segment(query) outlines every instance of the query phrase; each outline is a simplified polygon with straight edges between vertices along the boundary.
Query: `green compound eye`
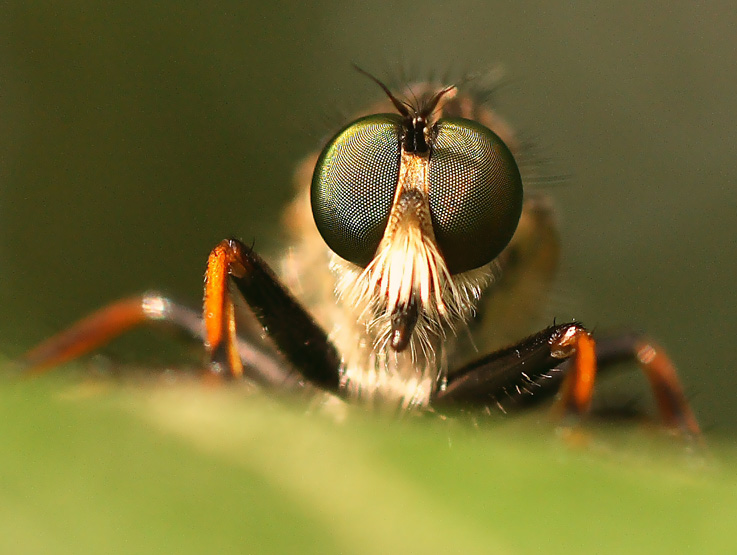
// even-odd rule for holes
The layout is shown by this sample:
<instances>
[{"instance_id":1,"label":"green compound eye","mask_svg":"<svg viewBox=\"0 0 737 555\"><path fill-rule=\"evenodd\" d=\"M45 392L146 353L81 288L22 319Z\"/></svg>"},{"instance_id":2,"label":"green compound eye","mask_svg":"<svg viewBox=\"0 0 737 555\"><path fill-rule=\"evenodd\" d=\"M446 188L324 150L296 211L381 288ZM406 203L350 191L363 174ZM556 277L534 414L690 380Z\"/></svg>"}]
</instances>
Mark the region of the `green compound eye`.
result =
<instances>
[{"instance_id":1,"label":"green compound eye","mask_svg":"<svg viewBox=\"0 0 737 555\"><path fill-rule=\"evenodd\" d=\"M430 213L436 240L451 274L458 274L484 265L491 261L506 247L515 231L521 214L523 194L520 173L511 152L498 136L481 124L461 118L440 119L434 127L430 151L428 183ZM318 159L312 181L311 196L313 214L319 231L329 247L342 258L364 267L371 261L385 230L398 181L402 138L405 132L402 116L393 114L379 114L362 118L348 125L329 142Z\"/></svg>"},{"instance_id":2,"label":"green compound eye","mask_svg":"<svg viewBox=\"0 0 737 555\"><path fill-rule=\"evenodd\" d=\"M495 259L510 241L517 227L522 209L523 189L518 167L510 151L498 136L487 128L473 121L460 118L439 119L435 127L436 132L430 156L429 173L429 202L433 227L438 245L452 274L464 272L481 266Z\"/></svg>"},{"instance_id":3,"label":"green compound eye","mask_svg":"<svg viewBox=\"0 0 737 555\"><path fill-rule=\"evenodd\" d=\"M311 189L311 201L314 218L319 231L328 246L339 256L361 266L366 266L371 260L382 238L388 219L397 183L400 163L400 145L402 133L402 117L394 114L376 114L356 120L337 133L320 154L313 177Z\"/></svg>"}]
</instances>

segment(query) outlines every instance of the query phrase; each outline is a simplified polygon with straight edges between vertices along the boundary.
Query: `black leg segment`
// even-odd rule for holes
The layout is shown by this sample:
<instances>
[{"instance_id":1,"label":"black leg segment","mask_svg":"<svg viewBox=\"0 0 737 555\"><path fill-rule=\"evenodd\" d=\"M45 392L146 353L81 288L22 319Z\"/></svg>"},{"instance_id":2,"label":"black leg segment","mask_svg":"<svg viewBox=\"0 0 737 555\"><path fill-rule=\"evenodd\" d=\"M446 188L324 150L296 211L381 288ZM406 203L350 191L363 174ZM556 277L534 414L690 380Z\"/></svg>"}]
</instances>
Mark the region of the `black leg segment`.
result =
<instances>
[{"instance_id":1,"label":"black leg segment","mask_svg":"<svg viewBox=\"0 0 737 555\"><path fill-rule=\"evenodd\" d=\"M557 368L569 353L562 353L556 346L559 339L572 329L584 329L577 324L563 324L552 326L525 339L517 344L490 354L467 365L451 375L446 388L437 392L432 404L435 408L454 406L460 407L497 406L502 409L524 403L548 399L557 392L563 377Z\"/></svg>"},{"instance_id":2,"label":"black leg segment","mask_svg":"<svg viewBox=\"0 0 737 555\"><path fill-rule=\"evenodd\" d=\"M316 323L312 317L281 283L271 269L254 251L235 239L227 240L231 260L229 272L231 278L254 314L279 349L294 367L309 381L316 385L333 392L339 392L341 358L336 349L323 329Z\"/></svg>"}]
</instances>

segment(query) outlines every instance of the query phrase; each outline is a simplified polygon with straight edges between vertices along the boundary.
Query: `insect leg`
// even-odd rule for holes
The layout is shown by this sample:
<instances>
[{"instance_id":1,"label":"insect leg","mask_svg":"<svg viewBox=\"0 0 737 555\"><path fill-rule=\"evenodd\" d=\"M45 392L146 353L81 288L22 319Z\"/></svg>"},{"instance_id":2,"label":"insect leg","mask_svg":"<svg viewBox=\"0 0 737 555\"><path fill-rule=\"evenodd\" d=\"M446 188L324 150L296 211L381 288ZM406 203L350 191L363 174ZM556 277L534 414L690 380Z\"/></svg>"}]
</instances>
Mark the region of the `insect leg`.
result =
<instances>
[{"instance_id":1,"label":"insect leg","mask_svg":"<svg viewBox=\"0 0 737 555\"><path fill-rule=\"evenodd\" d=\"M201 341L205 340L203 320L198 312L175 302L157 293L152 292L119 300L103 307L64 330L46 340L25 354L21 359L31 373L40 373L90 352L102 346L131 329L151 322L164 322L180 328ZM281 384L289 377L289 370L284 368L284 364L246 339L237 338L236 349L239 357L247 367L249 377L262 383Z\"/></svg>"},{"instance_id":2,"label":"insect leg","mask_svg":"<svg viewBox=\"0 0 737 555\"><path fill-rule=\"evenodd\" d=\"M685 434L695 437L700 437L700 428L686 397L674 365L664 350L645 335L635 332L628 332L604 337L597 340L596 356L601 370L618 362L636 361L647 378L654 395L661 418L669 428L679 430Z\"/></svg>"},{"instance_id":3,"label":"insect leg","mask_svg":"<svg viewBox=\"0 0 737 555\"><path fill-rule=\"evenodd\" d=\"M590 337L584 328L578 324L571 323L552 326L527 338L512 346L499 350L474 361L450 375L447 386L437 392L432 402L433 406L498 406L502 409L529 399L549 398L558 388L560 382L556 370L563 360L574 355L584 366L591 358L588 352ZM581 385L576 397L570 400L579 404L581 411L587 409L586 389ZM582 374L590 376L591 383L595 371L595 363L593 368L587 367ZM575 345L577 340L583 348L576 350ZM547 380L554 381L554 387L548 386Z\"/></svg>"},{"instance_id":4,"label":"insect leg","mask_svg":"<svg viewBox=\"0 0 737 555\"><path fill-rule=\"evenodd\" d=\"M607 366L620 360L635 359L640 364L650 383L662 419L665 425L690 437L700 437L700 429L687 401L673 364L664 352L652 342L637 334L622 335L606 339L599 346L580 324L573 323L553 326L527 338L518 344L490 354L470 364L451 375L447 387L437 393L432 406L463 405L496 405L503 409L507 406L548 398L558 390L557 407L565 414L585 414L589 408L598 364Z\"/></svg>"},{"instance_id":5,"label":"insect leg","mask_svg":"<svg viewBox=\"0 0 737 555\"><path fill-rule=\"evenodd\" d=\"M214 364L233 374L238 374L240 361L235 351L235 322L233 302L228 287L228 279L233 282L260 323L281 353L308 381L329 391L339 392L341 358L325 332L280 282L268 265L251 249L235 239L227 239L218 244L210 254L206 276L204 312L207 339L206 345Z\"/></svg>"}]
</instances>

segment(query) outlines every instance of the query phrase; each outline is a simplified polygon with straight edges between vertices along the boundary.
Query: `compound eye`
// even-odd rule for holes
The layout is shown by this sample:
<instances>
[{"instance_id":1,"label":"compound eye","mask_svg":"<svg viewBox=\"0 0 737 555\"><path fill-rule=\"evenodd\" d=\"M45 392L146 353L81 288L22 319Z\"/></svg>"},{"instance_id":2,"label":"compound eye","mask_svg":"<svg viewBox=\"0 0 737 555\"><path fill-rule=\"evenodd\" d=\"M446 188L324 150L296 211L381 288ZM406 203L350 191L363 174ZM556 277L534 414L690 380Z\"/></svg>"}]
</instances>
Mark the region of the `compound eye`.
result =
<instances>
[{"instance_id":1,"label":"compound eye","mask_svg":"<svg viewBox=\"0 0 737 555\"><path fill-rule=\"evenodd\" d=\"M433 227L438 245L452 274L464 272L487 264L499 255L509 242L517 227L521 213L523 196L521 177L516 163L509 149L497 135L479 123L461 118L447 118L438 121L429 164L429 202Z\"/></svg>"},{"instance_id":2,"label":"compound eye","mask_svg":"<svg viewBox=\"0 0 737 555\"><path fill-rule=\"evenodd\" d=\"M385 230L398 180L402 126L401 116L393 114L376 114L356 120L335 135L320 154L313 176L311 188L311 201L313 214L318 230L329 247L340 257L364 267L371 261Z\"/></svg>"}]
</instances>

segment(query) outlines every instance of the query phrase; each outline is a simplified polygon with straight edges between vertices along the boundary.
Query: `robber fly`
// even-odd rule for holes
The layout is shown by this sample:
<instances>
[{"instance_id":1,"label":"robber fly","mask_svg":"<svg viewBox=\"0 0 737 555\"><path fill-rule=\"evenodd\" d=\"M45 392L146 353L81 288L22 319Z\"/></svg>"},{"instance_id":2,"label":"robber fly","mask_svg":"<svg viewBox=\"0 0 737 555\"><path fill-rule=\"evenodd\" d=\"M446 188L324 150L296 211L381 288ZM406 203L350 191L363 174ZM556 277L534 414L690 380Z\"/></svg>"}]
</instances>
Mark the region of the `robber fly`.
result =
<instances>
[{"instance_id":1,"label":"robber fly","mask_svg":"<svg viewBox=\"0 0 737 555\"><path fill-rule=\"evenodd\" d=\"M649 379L664 425L692 437L700 433L674 368L664 351L645 338L635 334L612 337L597 344L584 326L576 322L555 324L525 338L554 277L559 248L552 206L547 197L524 184L529 179L520 170L524 152L510 127L467 85L417 84L398 95L373 76L358 69L382 89L386 99L344 126L318 153L307 158L297 169L297 195L287 210L285 222L292 242L280 262L279 277L255 251L234 238L222 241L208 256L202 316L160 295L149 294L112 303L29 352L27 360L36 369L52 366L91 350L129 328L149 321L166 320L203 339L210 361L209 373L247 379L277 387L288 384L321 389L339 398L398 408L442 411L457 408L510 407L558 395L557 405L564 414L585 414L590 406L596 368L628 357L637 361ZM250 310L246 318L239 316L241 296ZM480 354L478 348L496 344L496 350Z\"/></svg>"}]
</instances>

